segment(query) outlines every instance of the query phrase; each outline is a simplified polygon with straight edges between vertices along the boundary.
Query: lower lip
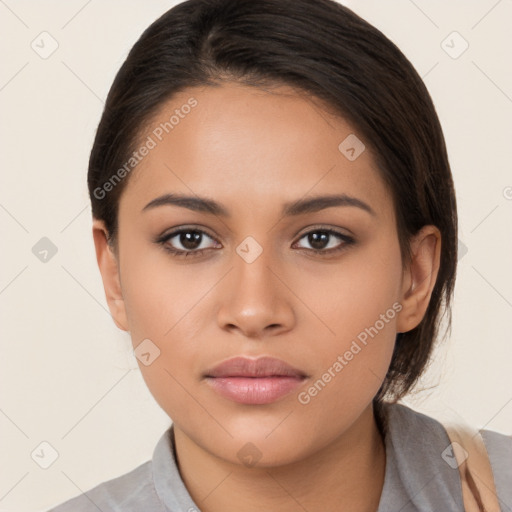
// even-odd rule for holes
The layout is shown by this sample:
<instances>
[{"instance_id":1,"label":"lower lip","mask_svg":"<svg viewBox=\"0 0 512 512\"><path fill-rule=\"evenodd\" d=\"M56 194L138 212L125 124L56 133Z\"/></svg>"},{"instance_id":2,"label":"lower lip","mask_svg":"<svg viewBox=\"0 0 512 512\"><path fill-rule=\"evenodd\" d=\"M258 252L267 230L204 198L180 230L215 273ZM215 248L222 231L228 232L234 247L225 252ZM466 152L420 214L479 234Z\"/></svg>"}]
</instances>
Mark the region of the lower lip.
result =
<instances>
[{"instance_id":1,"label":"lower lip","mask_svg":"<svg viewBox=\"0 0 512 512\"><path fill-rule=\"evenodd\" d=\"M235 402L254 405L259 404L266 404L274 402L285 396L295 389L302 383L304 379L300 377L278 376L273 377L260 377L256 378L246 377L207 377L206 380L211 387L221 395Z\"/></svg>"}]
</instances>

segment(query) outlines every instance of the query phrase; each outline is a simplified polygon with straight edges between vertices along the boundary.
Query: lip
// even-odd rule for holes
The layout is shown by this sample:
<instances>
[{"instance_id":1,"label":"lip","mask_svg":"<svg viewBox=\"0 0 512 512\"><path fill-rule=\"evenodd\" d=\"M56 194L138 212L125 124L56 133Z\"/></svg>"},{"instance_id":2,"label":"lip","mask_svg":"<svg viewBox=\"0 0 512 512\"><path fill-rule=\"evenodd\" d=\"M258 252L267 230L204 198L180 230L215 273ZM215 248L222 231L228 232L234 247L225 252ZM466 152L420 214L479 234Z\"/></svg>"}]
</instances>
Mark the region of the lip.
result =
<instances>
[{"instance_id":1,"label":"lip","mask_svg":"<svg viewBox=\"0 0 512 512\"><path fill-rule=\"evenodd\" d=\"M238 403L255 405L272 403L287 395L301 384L309 375L279 359L264 356L257 359L252 359L245 357L235 357L225 361L204 373L205 380L211 388L222 396Z\"/></svg>"}]
</instances>

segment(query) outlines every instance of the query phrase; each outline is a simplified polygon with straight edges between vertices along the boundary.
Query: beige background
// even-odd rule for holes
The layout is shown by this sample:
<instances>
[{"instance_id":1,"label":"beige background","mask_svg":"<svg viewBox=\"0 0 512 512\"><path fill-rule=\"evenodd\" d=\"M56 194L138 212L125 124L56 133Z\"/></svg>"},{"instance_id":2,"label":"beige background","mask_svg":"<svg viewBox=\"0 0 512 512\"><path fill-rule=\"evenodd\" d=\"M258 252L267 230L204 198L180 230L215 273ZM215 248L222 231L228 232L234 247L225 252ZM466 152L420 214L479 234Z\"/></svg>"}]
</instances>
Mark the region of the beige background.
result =
<instances>
[{"instance_id":1,"label":"beige background","mask_svg":"<svg viewBox=\"0 0 512 512\"><path fill-rule=\"evenodd\" d=\"M66 2L1 0L0 5L2 64L0 68L1 148L0 222L2 230L2 265L0 271L0 298L2 343L0 417L0 511L41 511L108 479L123 474L151 457L152 449L169 422L146 389L129 348L128 335L117 330L108 312L93 251L86 173L88 155L104 99L116 71L142 30L176 2L168 1L75 0ZM423 384L428 389L407 401L417 409L441 417L458 417L477 426L512 434L512 338L510 332L512 316L512 169L512 72L510 68L512 1L355 0L343 2L381 30L403 50L423 77L436 105L445 133L457 191L460 221L460 241L468 250L459 260L452 337L440 350ZM59 251L45 263L34 255L31 248L43 237L49 238ZM35 449L40 463L49 462L52 449L42 443L48 442L60 455L48 469L41 468L30 456ZM58 43L57 51L43 60L39 54L52 49ZM464 48L464 39L470 47L457 58L451 58Z\"/></svg>"}]
</instances>

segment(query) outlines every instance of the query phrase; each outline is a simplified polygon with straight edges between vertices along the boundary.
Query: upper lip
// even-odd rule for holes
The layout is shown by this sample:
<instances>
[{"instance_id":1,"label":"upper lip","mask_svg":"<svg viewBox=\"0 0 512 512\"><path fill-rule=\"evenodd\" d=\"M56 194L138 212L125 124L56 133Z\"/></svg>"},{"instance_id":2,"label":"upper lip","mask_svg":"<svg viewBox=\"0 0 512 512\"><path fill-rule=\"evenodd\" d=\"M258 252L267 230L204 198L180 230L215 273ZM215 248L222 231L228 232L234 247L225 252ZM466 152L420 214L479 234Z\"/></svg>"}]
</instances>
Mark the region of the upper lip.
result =
<instances>
[{"instance_id":1,"label":"upper lip","mask_svg":"<svg viewBox=\"0 0 512 512\"><path fill-rule=\"evenodd\" d=\"M224 361L205 372L205 377L259 377L282 376L298 377L301 378L308 377L305 373L283 361L279 359L265 356L255 359L239 356Z\"/></svg>"}]
</instances>

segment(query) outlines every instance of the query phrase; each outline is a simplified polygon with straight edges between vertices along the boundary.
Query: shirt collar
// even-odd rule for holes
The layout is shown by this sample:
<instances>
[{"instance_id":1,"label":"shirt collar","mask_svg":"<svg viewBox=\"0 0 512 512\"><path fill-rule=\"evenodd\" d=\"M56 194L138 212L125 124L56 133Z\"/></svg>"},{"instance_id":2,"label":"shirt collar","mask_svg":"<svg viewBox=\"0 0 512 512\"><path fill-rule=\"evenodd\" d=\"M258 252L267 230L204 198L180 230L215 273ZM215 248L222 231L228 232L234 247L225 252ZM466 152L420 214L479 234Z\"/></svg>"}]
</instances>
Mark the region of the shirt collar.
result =
<instances>
[{"instance_id":1,"label":"shirt collar","mask_svg":"<svg viewBox=\"0 0 512 512\"><path fill-rule=\"evenodd\" d=\"M464 509L458 468L452 468L442 459L442 453L450 443L449 437L441 424L436 420L401 404L386 404L383 411L386 416L385 444L386 448L386 465L385 480L378 512L390 510L437 512L442 505L443 512L459 512Z\"/></svg>"},{"instance_id":2,"label":"shirt collar","mask_svg":"<svg viewBox=\"0 0 512 512\"><path fill-rule=\"evenodd\" d=\"M386 512L390 510L400 510L404 512L419 510L437 512L441 503L445 512L460 512L463 508L461 485L458 470L450 467L442 458L442 452L450 443L447 433L439 422L400 404L386 404L383 409L386 419L385 437L386 459L385 477L378 512ZM158 441L153 454L153 478L155 489L160 500L168 512L199 512L199 507L192 499L179 473L175 452L174 435L174 428L172 424Z\"/></svg>"},{"instance_id":3,"label":"shirt collar","mask_svg":"<svg viewBox=\"0 0 512 512\"><path fill-rule=\"evenodd\" d=\"M174 425L170 425L172 426L162 435L155 448L153 455L153 479L156 492L161 502L169 512L199 512L199 508L192 499L183 481L179 472L175 453L174 434Z\"/></svg>"}]
</instances>

